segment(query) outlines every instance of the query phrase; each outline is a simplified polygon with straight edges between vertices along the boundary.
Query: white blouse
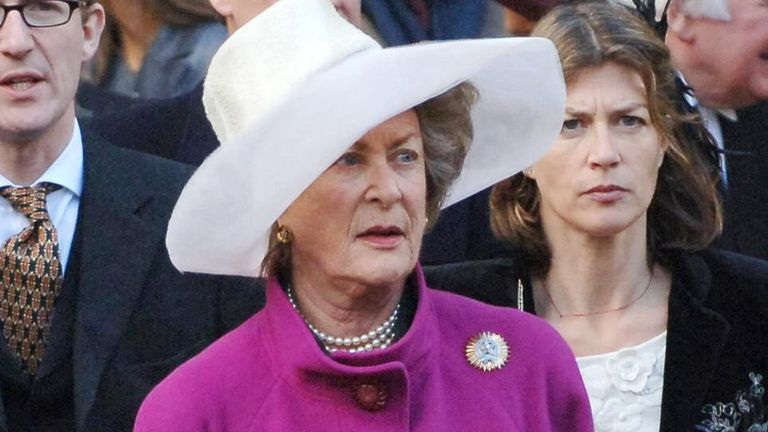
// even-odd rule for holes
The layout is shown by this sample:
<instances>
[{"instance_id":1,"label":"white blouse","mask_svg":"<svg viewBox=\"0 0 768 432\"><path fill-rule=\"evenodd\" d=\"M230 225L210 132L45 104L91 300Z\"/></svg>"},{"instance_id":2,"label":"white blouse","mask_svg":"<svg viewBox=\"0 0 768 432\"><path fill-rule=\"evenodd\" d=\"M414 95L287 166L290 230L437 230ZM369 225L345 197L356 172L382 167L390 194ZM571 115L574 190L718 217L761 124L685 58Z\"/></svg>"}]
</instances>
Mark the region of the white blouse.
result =
<instances>
[{"instance_id":1,"label":"white blouse","mask_svg":"<svg viewBox=\"0 0 768 432\"><path fill-rule=\"evenodd\" d=\"M662 391L667 331L636 346L624 348L614 352L576 358L578 363L590 401L596 432L658 432L660 424Z\"/></svg>"}]
</instances>

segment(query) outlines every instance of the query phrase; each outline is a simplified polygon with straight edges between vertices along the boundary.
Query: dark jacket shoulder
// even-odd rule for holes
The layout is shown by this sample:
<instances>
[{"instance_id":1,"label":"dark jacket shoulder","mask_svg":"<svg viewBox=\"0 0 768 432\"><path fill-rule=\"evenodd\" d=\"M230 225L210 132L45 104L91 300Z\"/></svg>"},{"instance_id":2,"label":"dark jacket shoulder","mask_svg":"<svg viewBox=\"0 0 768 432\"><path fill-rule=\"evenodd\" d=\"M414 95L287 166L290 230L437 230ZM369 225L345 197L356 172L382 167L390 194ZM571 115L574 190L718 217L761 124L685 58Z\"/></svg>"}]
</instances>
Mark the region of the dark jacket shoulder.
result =
<instances>
[{"instance_id":1,"label":"dark jacket shoulder","mask_svg":"<svg viewBox=\"0 0 768 432\"><path fill-rule=\"evenodd\" d=\"M482 260L431 266L424 267L425 277L429 286L435 289L446 291L472 298L490 304L500 306L514 306L517 301L517 284L519 278L523 278L525 273L518 261L512 258L499 258L495 259Z\"/></svg>"},{"instance_id":2,"label":"dark jacket shoulder","mask_svg":"<svg viewBox=\"0 0 768 432\"><path fill-rule=\"evenodd\" d=\"M127 148L197 166L218 146L218 141L210 123L206 117L202 101L203 87L200 85L192 91L173 98L144 101L122 110L116 110L101 115L96 114L86 123L94 132L119 147Z\"/></svg>"}]
</instances>

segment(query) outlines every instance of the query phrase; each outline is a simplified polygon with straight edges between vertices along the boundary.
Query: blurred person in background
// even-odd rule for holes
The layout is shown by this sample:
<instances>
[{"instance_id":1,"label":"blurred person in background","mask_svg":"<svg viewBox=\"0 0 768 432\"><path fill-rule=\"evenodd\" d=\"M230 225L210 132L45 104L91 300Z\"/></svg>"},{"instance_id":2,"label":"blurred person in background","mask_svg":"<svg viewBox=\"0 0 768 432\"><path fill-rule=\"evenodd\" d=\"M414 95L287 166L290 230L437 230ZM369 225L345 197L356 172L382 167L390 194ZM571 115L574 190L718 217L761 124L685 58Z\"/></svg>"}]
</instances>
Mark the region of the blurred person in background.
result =
<instances>
[{"instance_id":1,"label":"blurred person in background","mask_svg":"<svg viewBox=\"0 0 768 432\"><path fill-rule=\"evenodd\" d=\"M167 98L186 93L196 87L204 77L212 56L228 35L221 18L206 0L102 0L107 14L105 34L90 70L92 82L103 90L115 92L135 98Z\"/></svg>"},{"instance_id":2,"label":"blurred person in background","mask_svg":"<svg viewBox=\"0 0 768 432\"><path fill-rule=\"evenodd\" d=\"M666 35L666 43L671 52L673 63L692 92L689 103L701 113L707 127L724 151L720 163L723 173L723 188L725 192L725 227L720 246L768 260L768 175L768 103L768 3L763 0L672 0L668 10L668 29Z\"/></svg>"}]
</instances>

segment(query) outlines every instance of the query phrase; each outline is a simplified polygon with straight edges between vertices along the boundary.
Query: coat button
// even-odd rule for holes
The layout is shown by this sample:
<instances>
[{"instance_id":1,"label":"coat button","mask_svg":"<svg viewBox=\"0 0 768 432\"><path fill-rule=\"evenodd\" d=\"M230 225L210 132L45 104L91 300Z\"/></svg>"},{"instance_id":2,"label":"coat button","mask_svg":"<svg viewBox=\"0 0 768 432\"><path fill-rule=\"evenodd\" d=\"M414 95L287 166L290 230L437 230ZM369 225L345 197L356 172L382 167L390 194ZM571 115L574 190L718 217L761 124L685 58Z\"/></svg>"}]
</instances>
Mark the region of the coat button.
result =
<instances>
[{"instance_id":1,"label":"coat button","mask_svg":"<svg viewBox=\"0 0 768 432\"><path fill-rule=\"evenodd\" d=\"M387 392L383 384L367 383L360 383L355 385L354 393L355 401L364 409L371 411L377 411L385 406L387 399Z\"/></svg>"}]
</instances>

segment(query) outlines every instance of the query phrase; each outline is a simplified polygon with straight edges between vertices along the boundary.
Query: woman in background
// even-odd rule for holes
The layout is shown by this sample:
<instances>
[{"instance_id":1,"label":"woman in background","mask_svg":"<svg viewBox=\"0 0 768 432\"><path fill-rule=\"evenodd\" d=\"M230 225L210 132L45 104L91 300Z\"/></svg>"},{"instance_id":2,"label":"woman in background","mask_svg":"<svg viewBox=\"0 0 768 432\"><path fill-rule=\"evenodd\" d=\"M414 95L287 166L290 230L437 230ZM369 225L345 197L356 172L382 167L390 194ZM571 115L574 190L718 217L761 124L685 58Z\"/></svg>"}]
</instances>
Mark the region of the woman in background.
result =
<instances>
[{"instance_id":1,"label":"woman in background","mask_svg":"<svg viewBox=\"0 0 768 432\"><path fill-rule=\"evenodd\" d=\"M543 18L531 34L552 39L560 55L567 87L566 112L559 138L541 161L495 186L491 197L492 225L496 234L519 250L519 258L448 266L428 271L427 278L433 286L534 313L552 323L574 351L589 394L596 431L766 431L763 378L768 372L768 263L707 248L721 230L722 219L715 178L698 147L683 131L686 126L703 128L696 120L679 114L675 107L678 96L669 54L664 44L642 20L624 7L601 2L559 6Z\"/></svg>"},{"instance_id":2,"label":"woman in background","mask_svg":"<svg viewBox=\"0 0 768 432\"><path fill-rule=\"evenodd\" d=\"M195 88L204 77L212 56L227 36L227 32L218 15L207 0L101 0L107 12L107 23L100 47L90 71L90 81L103 89L142 99L155 98L168 98L182 94Z\"/></svg>"}]
</instances>

